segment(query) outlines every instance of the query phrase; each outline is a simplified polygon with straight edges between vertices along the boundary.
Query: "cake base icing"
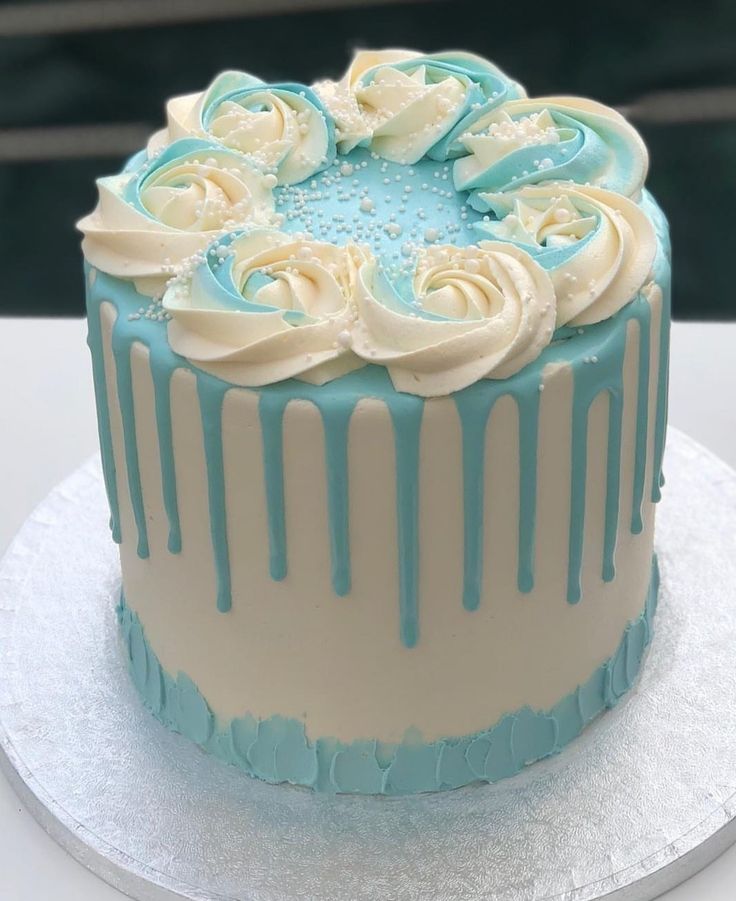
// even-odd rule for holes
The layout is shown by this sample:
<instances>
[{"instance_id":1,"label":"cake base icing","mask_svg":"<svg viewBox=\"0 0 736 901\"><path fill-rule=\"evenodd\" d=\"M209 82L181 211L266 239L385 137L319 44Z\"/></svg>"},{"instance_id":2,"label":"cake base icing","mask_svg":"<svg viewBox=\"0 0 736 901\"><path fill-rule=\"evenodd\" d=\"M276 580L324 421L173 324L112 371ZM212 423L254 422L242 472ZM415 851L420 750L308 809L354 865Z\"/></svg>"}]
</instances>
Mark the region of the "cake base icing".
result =
<instances>
[{"instance_id":1,"label":"cake base icing","mask_svg":"<svg viewBox=\"0 0 736 901\"><path fill-rule=\"evenodd\" d=\"M302 721L278 716L260 719L248 714L229 721L216 717L194 682L184 672L173 675L165 671L149 643L138 616L121 600L117 611L131 676L145 705L162 724L191 739L213 755L269 783L291 783L327 792L396 795L453 789L475 782L494 782L517 774L524 766L559 752L602 712L613 707L634 684L653 633L653 620L658 601L659 571L655 555L645 603L640 616L627 625L615 654L601 664L586 681L548 710L540 711L525 707L507 714L487 729L467 736L455 736L427 742L417 730L410 730L402 743L387 743L367 738L347 743L331 737L307 738Z\"/></svg>"}]
</instances>

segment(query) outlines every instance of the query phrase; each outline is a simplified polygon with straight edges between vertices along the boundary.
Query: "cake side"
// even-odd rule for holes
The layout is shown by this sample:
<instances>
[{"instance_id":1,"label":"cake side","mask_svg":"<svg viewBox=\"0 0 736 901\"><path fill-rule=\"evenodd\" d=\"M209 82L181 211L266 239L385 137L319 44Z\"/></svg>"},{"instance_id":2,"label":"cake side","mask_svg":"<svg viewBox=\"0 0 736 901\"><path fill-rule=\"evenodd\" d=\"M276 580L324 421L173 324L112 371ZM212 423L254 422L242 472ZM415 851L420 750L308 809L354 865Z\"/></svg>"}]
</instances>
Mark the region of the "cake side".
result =
<instances>
[{"instance_id":1,"label":"cake side","mask_svg":"<svg viewBox=\"0 0 736 901\"><path fill-rule=\"evenodd\" d=\"M200 100L172 101L168 137L156 136L151 160L138 159L108 191L114 215L87 221L88 307L103 460L115 539L120 541L125 599L120 612L133 673L147 703L163 721L256 776L329 790L397 793L454 787L476 779L496 780L560 748L632 684L649 638L658 582L653 556L654 503L659 496L664 441L669 310L669 256L665 221L648 194L635 203L647 161L632 129L605 107L573 98L513 99L467 107L467 131L450 129L415 158L414 140L349 147L344 103L324 84L298 101L327 109L325 134L299 131L334 158L322 174L277 165L252 171L253 155L179 136ZM212 87L222 107L240 95L294 97L293 87L244 86L239 72ZM543 180L549 169L556 177L592 174L620 191ZM244 231L220 215L232 199L251 225ZM195 248L203 218L219 233L204 251ZM394 213L376 221L377 185ZM572 116L588 146L581 154L569 134ZM540 158L532 176L523 168L526 150ZM163 252L185 254L177 268ZM387 90L380 74L367 84Z\"/></svg>"}]
</instances>

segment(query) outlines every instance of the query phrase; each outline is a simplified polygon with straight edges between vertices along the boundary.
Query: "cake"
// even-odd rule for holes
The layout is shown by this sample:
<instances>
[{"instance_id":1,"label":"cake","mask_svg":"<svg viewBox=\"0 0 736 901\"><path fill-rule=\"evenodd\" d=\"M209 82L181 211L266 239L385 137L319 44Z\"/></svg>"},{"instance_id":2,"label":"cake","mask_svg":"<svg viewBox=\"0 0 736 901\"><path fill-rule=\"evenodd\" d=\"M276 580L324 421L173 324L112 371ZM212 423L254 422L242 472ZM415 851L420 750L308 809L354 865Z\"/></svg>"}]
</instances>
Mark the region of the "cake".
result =
<instances>
[{"instance_id":1,"label":"cake","mask_svg":"<svg viewBox=\"0 0 736 901\"><path fill-rule=\"evenodd\" d=\"M499 780L562 749L634 684L652 633L659 581L653 538L665 439L670 277L667 221L644 185L649 160L641 137L618 112L592 100L562 96L535 98L491 63L473 54L360 51L338 81L267 84L246 72L224 71L205 91L169 100L166 126L116 175L99 180L99 204L82 222L89 330L104 480L123 574L117 615L132 678L146 706L162 723L254 777L332 792L406 795Z\"/></svg>"}]
</instances>

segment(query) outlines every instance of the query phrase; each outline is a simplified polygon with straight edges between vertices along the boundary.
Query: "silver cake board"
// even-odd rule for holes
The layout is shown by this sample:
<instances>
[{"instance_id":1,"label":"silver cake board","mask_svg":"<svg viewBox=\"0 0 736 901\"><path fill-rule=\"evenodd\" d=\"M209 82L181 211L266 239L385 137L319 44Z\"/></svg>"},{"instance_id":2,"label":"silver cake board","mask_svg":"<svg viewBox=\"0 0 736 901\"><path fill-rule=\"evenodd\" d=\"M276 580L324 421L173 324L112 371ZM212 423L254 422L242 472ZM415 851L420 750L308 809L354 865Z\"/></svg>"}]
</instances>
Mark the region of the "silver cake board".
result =
<instances>
[{"instance_id":1,"label":"silver cake board","mask_svg":"<svg viewBox=\"0 0 736 901\"><path fill-rule=\"evenodd\" d=\"M132 897L146 901L177 898L228 901L363 901L587 901L602 898L630 901L653 898L704 867L736 838L736 473L689 438L671 430L665 468L667 483L658 516L657 541L662 583L653 644L633 692L561 753L502 783L436 794L391 799L316 795L306 790L263 784L204 754L194 745L165 729L144 710L125 667L114 611L120 584L116 551L109 538L106 503L98 463L92 460L55 489L28 519L0 566L0 766L26 805L51 836L85 866Z\"/></svg>"}]
</instances>

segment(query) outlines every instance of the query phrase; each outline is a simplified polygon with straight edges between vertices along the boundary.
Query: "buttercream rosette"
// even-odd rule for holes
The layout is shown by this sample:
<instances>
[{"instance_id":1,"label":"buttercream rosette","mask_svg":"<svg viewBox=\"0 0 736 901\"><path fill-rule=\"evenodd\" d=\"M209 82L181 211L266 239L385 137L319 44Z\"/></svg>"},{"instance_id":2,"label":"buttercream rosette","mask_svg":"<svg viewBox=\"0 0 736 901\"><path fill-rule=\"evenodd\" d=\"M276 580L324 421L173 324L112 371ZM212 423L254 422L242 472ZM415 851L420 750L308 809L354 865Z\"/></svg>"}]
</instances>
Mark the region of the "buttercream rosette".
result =
<instances>
[{"instance_id":1,"label":"buttercream rosette","mask_svg":"<svg viewBox=\"0 0 736 901\"><path fill-rule=\"evenodd\" d=\"M380 157L403 164L412 164L425 156L441 161L466 152L458 139L472 122L506 100L525 96L524 89L487 60L469 53L453 52L424 55L405 50L363 51L357 54L344 77L339 82L323 81L314 86L336 122L339 150L345 154L357 146L367 146Z\"/></svg>"},{"instance_id":2,"label":"buttercream rosette","mask_svg":"<svg viewBox=\"0 0 736 901\"><path fill-rule=\"evenodd\" d=\"M206 91L174 98L167 103L167 128L155 134L149 144L149 153L155 153L172 141L185 136L205 136L243 154L259 169L275 175L279 184L295 184L323 169L332 162L335 154L334 125L322 102L312 88L302 84L289 82L266 84L245 72L227 71L218 76Z\"/></svg>"},{"instance_id":3,"label":"buttercream rosette","mask_svg":"<svg viewBox=\"0 0 736 901\"><path fill-rule=\"evenodd\" d=\"M480 195L499 220L479 223L476 228L497 240L509 241L529 252L550 275L557 297L557 325L588 325L611 317L635 297L650 277L657 249L657 238L651 221L638 205L623 196L598 188L561 183L551 183L540 186L527 186L516 192Z\"/></svg>"},{"instance_id":4,"label":"buttercream rosette","mask_svg":"<svg viewBox=\"0 0 736 901\"><path fill-rule=\"evenodd\" d=\"M375 261L365 261L358 269L356 291L359 320L353 339L353 351L368 361L386 366L396 390L423 396L439 396L458 391L483 378L508 378L536 358L551 340L555 324L556 306L554 289L549 275L527 252L511 244L483 240L477 245L459 249L450 245L434 246L420 253L414 278L404 291L390 283Z\"/></svg>"},{"instance_id":5,"label":"buttercream rosette","mask_svg":"<svg viewBox=\"0 0 736 901\"><path fill-rule=\"evenodd\" d=\"M454 183L457 190L470 191L470 203L478 209L485 209L478 199L479 192L498 192L517 189L526 184L565 180L602 187L626 196L637 198L644 183L648 167L648 152L637 131L616 110L591 100L573 97L546 97L510 101L475 120L459 138L468 153L455 161L453 168Z\"/></svg>"},{"instance_id":6,"label":"buttercream rosette","mask_svg":"<svg viewBox=\"0 0 736 901\"><path fill-rule=\"evenodd\" d=\"M170 317L168 336L172 349L200 368L234 384L255 387L294 377L320 385L365 364L350 349L355 314L352 299L357 264L366 257L356 246L341 247L300 238L274 230L265 229L233 234L210 248L191 272L171 282L162 302Z\"/></svg>"},{"instance_id":7,"label":"buttercream rosette","mask_svg":"<svg viewBox=\"0 0 736 901\"><path fill-rule=\"evenodd\" d=\"M274 205L271 182L240 155L205 140L185 139L176 142L138 169L98 180L99 200L96 209L78 224L84 235L83 252L91 264L115 276L133 280L141 294L159 295L176 266L208 245L219 234L246 223L268 225L274 223Z\"/></svg>"}]
</instances>

